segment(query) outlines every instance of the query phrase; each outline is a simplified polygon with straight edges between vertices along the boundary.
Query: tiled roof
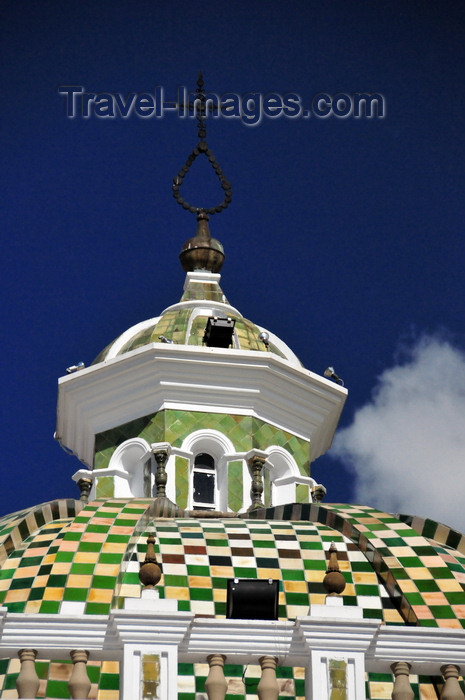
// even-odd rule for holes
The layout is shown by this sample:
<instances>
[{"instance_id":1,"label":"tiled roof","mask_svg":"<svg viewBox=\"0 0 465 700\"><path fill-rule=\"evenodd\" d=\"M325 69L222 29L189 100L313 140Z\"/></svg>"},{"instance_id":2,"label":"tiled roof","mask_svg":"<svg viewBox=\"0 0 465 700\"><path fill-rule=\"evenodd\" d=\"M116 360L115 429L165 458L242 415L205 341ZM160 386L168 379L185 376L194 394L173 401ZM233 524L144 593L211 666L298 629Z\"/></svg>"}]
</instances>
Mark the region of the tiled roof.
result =
<instances>
[{"instance_id":1,"label":"tiled roof","mask_svg":"<svg viewBox=\"0 0 465 700\"><path fill-rule=\"evenodd\" d=\"M158 588L162 597L177 599L180 610L188 610L201 615L225 616L227 578L272 578L280 581L279 618L290 619L308 614L309 604L322 604L326 598L322 582L327 565L327 551L331 542L336 542L339 564L347 584L343 594L345 606L360 605L365 618L382 620L387 625L411 624L459 628L465 627L465 555L446 543L452 536L430 521L423 535L412 527L406 516L396 517L365 506L296 504L251 512L246 519L153 518L153 499L92 501L75 516L75 501L58 501L2 518L0 525L5 558L0 574L0 603L11 611L32 613L69 611L72 605L85 614L107 614L111 608L120 606L124 598L140 596L138 569L145 550L147 533L155 532L157 557L164 573ZM118 697L118 670L115 663L93 664L89 670L96 696L110 700ZM41 662L42 690L49 697L58 697L71 670L68 664ZM180 664L180 700L194 700L207 673L206 667ZM281 695L292 697L304 695L302 669L279 669ZM367 681L367 699L382 698L392 678L370 675ZM0 662L0 682L4 679L4 691L14 686L18 663ZM255 694L260 669L248 668L246 696ZM228 666L225 671L231 682L229 695L244 693L234 689L234 677L239 681L243 670ZM431 690L430 678L411 678L426 693ZM442 534L442 543L431 538L436 531Z\"/></svg>"}]
</instances>

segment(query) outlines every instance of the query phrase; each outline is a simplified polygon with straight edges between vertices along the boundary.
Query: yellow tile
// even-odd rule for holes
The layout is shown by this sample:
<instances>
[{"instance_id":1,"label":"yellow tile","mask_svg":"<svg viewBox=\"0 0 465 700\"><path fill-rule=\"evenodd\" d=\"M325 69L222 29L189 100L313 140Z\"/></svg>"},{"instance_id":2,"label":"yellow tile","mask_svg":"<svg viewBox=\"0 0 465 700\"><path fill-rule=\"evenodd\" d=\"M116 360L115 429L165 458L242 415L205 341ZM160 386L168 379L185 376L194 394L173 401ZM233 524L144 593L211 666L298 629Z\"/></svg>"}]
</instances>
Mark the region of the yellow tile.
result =
<instances>
[{"instance_id":1,"label":"yellow tile","mask_svg":"<svg viewBox=\"0 0 465 700\"><path fill-rule=\"evenodd\" d=\"M388 609L384 610L384 618L386 622L390 622L392 623L399 622L403 622L403 618L402 617L398 611L394 609Z\"/></svg>"},{"instance_id":2,"label":"yellow tile","mask_svg":"<svg viewBox=\"0 0 465 700\"><path fill-rule=\"evenodd\" d=\"M100 589L92 588L89 592L88 598L88 602L109 603L111 602L113 595L113 590L109 589Z\"/></svg>"},{"instance_id":3,"label":"yellow tile","mask_svg":"<svg viewBox=\"0 0 465 700\"><path fill-rule=\"evenodd\" d=\"M284 581L283 583L284 591L289 592L308 593L308 584L304 581Z\"/></svg>"},{"instance_id":4,"label":"yellow tile","mask_svg":"<svg viewBox=\"0 0 465 700\"><path fill-rule=\"evenodd\" d=\"M94 572L95 575L102 575L117 576L120 570L120 566L117 564L104 564L100 563L96 565Z\"/></svg>"},{"instance_id":5,"label":"yellow tile","mask_svg":"<svg viewBox=\"0 0 465 700\"><path fill-rule=\"evenodd\" d=\"M423 592L422 595L423 599L427 605L448 605L448 601L444 594L440 592Z\"/></svg>"},{"instance_id":6,"label":"yellow tile","mask_svg":"<svg viewBox=\"0 0 465 700\"><path fill-rule=\"evenodd\" d=\"M418 589L414 581L407 579L402 579L397 582L398 587L404 592L410 592L408 593L414 592L418 592Z\"/></svg>"},{"instance_id":7,"label":"yellow tile","mask_svg":"<svg viewBox=\"0 0 465 700\"><path fill-rule=\"evenodd\" d=\"M316 582L322 582L325 575L325 571L318 571L308 570L306 571L305 572L305 577L307 581Z\"/></svg>"},{"instance_id":8,"label":"yellow tile","mask_svg":"<svg viewBox=\"0 0 465 700\"><path fill-rule=\"evenodd\" d=\"M25 608L24 612L27 613L37 613L39 612L42 601L40 600L36 600L38 601L28 601Z\"/></svg>"},{"instance_id":9,"label":"yellow tile","mask_svg":"<svg viewBox=\"0 0 465 700\"><path fill-rule=\"evenodd\" d=\"M74 563L97 563L99 556L99 552L84 552L78 551L74 557Z\"/></svg>"},{"instance_id":10,"label":"yellow tile","mask_svg":"<svg viewBox=\"0 0 465 700\"><path fill-rule=\"evenodd\" d=\"M389 548L391 552L395 557L399 557L416 556L416 554L413 549L409 546L394 546Z\"/></svg>"},{"instance_id":11,"label":"yellow tile","mask_svg":"<svg viewBox=\"0 0 465 700\"><path fill-rule=\"evenodd\" d=\"M448 579L442 579L436 580L436 582L441 591L446 592L462 592L463 589L459 582L455 579L450 578Z\"/></svg>"},{"instance_id":12,"label":"yellow tile","mask_svg":"<svg viewBox=\"0 0 465 700\"><path fill-rule=\"evenodd\" d=\"M173 587L165 587L165 596L166 598L182 600L189 600L189 588Z\"/></svg>"},{"instance_id":13,"label":"yellow tile","mask_svg":"<svg viewBox=\"0 0 465 700\"><path fill-rule=\"evenodd\" d=\"M354 583L373 584L377 584L378 580L376 574L373 572L353 572L353 577Z\"/></svg>"},{"instance_id":14,"label":"yellow tile","mask_svg":"<svg viewBox=\"0 0 465 700\"><path fill-rule=\"evenodd\" d=\"M203 588L212 588L212 583L211 578L206 576L188 576L188 584L190 587Z\"/></svg>"},{"instance_id":15,"label":"yellow tile","mask_svg":"<svg viewBox=\"0 0 465 700\"><path fill-rule=\"evenodd\" d=\"M47 555L48 549L49 549L47 545L46 547L34 548L34 556L43 556ZM36 538L35 538L36 540L38 539Z\"/></svg>"},{"instance_id":16,"label":"yellow tile","mask_svg":"<svg viewBox=\"0 0 465 700\"><path fill-rule=\"evenodd\" d=\"M348 596L352 596L356 595L355 587L354 584L348 583L346 583L346 586L344 590L344 595Z\"/></svg>"},{"instance_id":17,"label":"yellow tile","mask_svg":"<svg viewBox=\"0 0 465 700\"><path fill-rule=\"evenodd\" d=\"M375 698L378 700L391 700L392 696L393 688L393 683L381 682L369 682L370 692L370 697Z\"/></svg>"},{"instance_id":18,"label":"yellow tile","mask_svg":"<svg viewBox=\"0 0 465 700\"><path fill-rule=\"evenodd\" d=\"M108 533L84 532L81 538L81 542L103 543L106 539Z\"/></svg>"},{"instance_id":19,"label":"yellow tile","mask_svg":"<svg viewBox=\"0 0 465 700\"><path fill-rule=\"evenodd\" d=\"M69 562L55 562L52 567L51 572L51 574L60 574L58 575L68 574L71 567L71 563Z\"/></svg>"},{"instance_id":20,"label":"yellow tile","mask_svg":"<svg viewBox=\"0 0 465 700\"><path fill-rule=\"evenodd\" d=\"M55 588L47 587L44 593L43 600L54 601L62 601L64 593L64 588Z\"/></svg>"},{"instance_id":21,"label":"yellow tile","mask_svg":"<svg viewBox=\"0 0 465 700\"><path fill-rule=\"evenodd\" d=\"M119 526L113 525L111 532L112 534L127 535L132 535L134 529L132 525L125 526L117 525ZM102 533L105 539L106 535Z\"/></svg>"},{"instance_id":22,"label":"yellow tile","mask_svg":"<svg viewBox=\"0 0 465 700\"><path fill-rule=\"evenodd\" d=\"M9 603L16 602L22 602L27 600L29 595L29 589L19 589L15 590L9 590L6 595L5 602Z\"/></svg>"},{"instance_id":23,"label":"yellow tile","mask_svg":"<svg viewBox=\"0 0 465 700\"><path fill-rule=\"evenodd\" d=\"M420 560L424 566L431 567L442 567L447 568L447 566L443 559L438 555L431 556L419 556Z\"/></svg>"},{"instance_id":24,"label":"yellow tile","mask_svg":"<svg viewBox=\"0 0 465 700\"><path fill-rule=\"evenodd\" d=\"M385 564L386 563L387 567L391 569L400 567L400 563L399 563L398 559L393 556L388 556L384 557L384 559Z\"/></svg>"},{"instance_id":25,"label":"yellow tile","mask_svg":"<svg viewBox=\"0 0 465 700\"><path fill-rule=\"evenodd\" d=\"M112 674L118 674L119 672L119 662L117 661L103 661L102 664L101 669L101 673Z\"/></svg>"},{"instance_id":26,"label":"yellow tile","mask_svg":"<svg viewBox=\"0 0 465 700\"><path fill-rule=\"evenodd\" d=\"M439 627L444 628L448 628L464 630L459 620L457 619L452 618L450 619L436 619L436 621Z\"/></svg>"},{"instance_id":27,"label":"yellow tile","mask_svg":"<svg viewBox=\"0 0 465 700\"><path fill-rule=\"evenodd\" d=\"M433 579L432 575L429 570L423 567L409 567L405 569L406 573L413 579L420 580L428 579ZM395 571L394 574L395 576Z\"/></svg>"},{"instance_id":28,"label":"yellow tile","mask_svg":"<svg viewBox=\"0 0 465 700\"><path fill-rule=\"evenodd\" d=\"M60 551L64 551L73 552L77 551L77 550L79 546L79 541L65 540L63 540L60 545Z\"/></svg>"},{"instance_id":29,"label":"yellow tile","mask_svg":"<svg viewBox=\"0 0 465 700\"><path fill-rule=\"evenodd\" d=\"M102 552L111 553L123 553L126 551L127 545L126 543L103 542Z\"/></svg>"},{"instance_id":30,"label":"yellow tile","mask_svg":"<svg viewBox=\"0 0 465 700\"><path fill-rule=\"evenodd\" d=\"M118 592L118 596L125 597L136 598L140 598L141 586L137 584L122 584Z\"/></svg>"},{"instance_id":31,"label":"yellow tile","mask_svg":"<svg viewBox=\"0 0 465 700\"><path fill-rule=\"evenodd\" d=\"M227 598L227 593L226 589L214 589L213 592L213 596L214 602L226 602Z\"/></svg>"},{"instance_id":32,"label":"yellow tile","mask_svg":"<svg viewBox=\"0 0 465 700\"><path fill-rule=\"evenodd\" d=\"M319 605L324 605L326 600L326 594L319 594L311 593L309 598L310 602L310 604Z\"/></svg>"},{"instance_id":33,"label":"yellow tile","mask_svg":"<svg viewBox=\"0 0 465 700\"><path fill-rule=\"evenodd\" d=\"M271 578L275 580L280 580L281 578L281 573L280 569L275 568L275 569L262 568L258 568L257 571L257 577L260 578Z\"/></svg>"},{"instance_id":34,"label":"yellow tile","mask_svg":"<svg viewBox=\"0 0 465 700\"><path fill-rule=\"evenodd\" d=\"M413 605L412 608L415 614L419 620L426 619L434 619L434 617L431 611L427 605Z\"/></svg>"},{"instance_id":35,"label":"yellow tile","mask_svg":"<svg viewBox=\"0 0 465 700\"><path fill-rule=\"evenodd\" d=\"M17 569L15 573L14 578L17 579L28 577L34 577L37 572L39 568L39 566L35 565L36 566L22 567Z\"/></svg>"},{"instance_id":36,"label":"yellow tile","mask_svg":"<svg viewBox=\"0 0 465 700\"><path fill-rule=\"evenodd\" d=\"M93 524L102 525L112 525L115 519L101 516L96 516L92 518L92 522Z\"/></svg>"},{"instance_id":37,"label":"yellow tile","mask_svg":"<svg viewBox=\"0 0 465 700\"><path fill-rule=\"evenodd\" d=\"M92 575L82 575L70 574L67 580L67 587L74 588L90 588L92 580Z\"/></svg>"}]
</instances>

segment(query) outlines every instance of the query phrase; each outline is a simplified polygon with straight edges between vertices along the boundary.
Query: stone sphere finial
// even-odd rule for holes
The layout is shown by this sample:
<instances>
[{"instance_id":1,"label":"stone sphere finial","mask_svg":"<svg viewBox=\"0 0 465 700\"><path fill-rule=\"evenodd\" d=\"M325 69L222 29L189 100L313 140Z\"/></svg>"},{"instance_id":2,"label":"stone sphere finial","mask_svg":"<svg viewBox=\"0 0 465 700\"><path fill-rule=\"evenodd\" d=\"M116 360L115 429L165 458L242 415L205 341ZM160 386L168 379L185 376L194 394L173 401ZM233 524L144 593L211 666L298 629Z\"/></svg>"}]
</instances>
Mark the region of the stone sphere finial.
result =
<instances>
[{"instance_id":1,"label":"stone sphere finial","mask_svg":"<svg viewBox=\"0 0 465 700\"><path fill-rule=\"evenodd\" d=\"M155 539L152 534L147 539L147 549L144 562L140 565L139 577L141 584L146 588L154 588L160 580L161 576L161 570L157 562L154 547Z\"/></svg>"}]
</instances>

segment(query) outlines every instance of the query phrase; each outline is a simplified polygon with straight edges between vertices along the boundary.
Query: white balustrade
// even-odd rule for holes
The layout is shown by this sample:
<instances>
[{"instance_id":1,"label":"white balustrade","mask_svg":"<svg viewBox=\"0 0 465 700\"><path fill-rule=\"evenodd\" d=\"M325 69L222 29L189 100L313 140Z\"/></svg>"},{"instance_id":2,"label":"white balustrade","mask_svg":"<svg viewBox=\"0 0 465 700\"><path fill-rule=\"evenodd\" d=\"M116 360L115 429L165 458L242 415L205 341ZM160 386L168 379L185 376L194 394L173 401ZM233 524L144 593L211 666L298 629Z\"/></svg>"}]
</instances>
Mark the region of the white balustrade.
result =
<instances>
[{"instance_id":1,"label":"white balustrade","mask_svg":"<svg viewBox=\"0 0 465 700\"><path fill-rule=\"evenodd\" d=\"M375 620L361 619L335 608L322 614L314 607L311 615L291 621L244 620L195 617L192 613L177 611L175 601L151 600L147 597L133 600L124 610L113 610L108 616L59 614L53 615L11 613L0 607L0 658L20 658L21 667L18 679L19 698L35 697L38 689L38 679L35 670L35 660L61 659L70 653L74 667L70 682L70 696L83 700L88 696L90 685L86 670L86 661L119 661L121 671L121 700L143 700L145 688L156 688L160 697L169 700L177 698L177 662L209 664L210 670L205 690L210 700L224 700L227 687L223 669L225 658L228 664L256 664L263 668L258 691L260 699L273 700L277 697L276 666L306 668L306 700L327 700L335 687L344 687L347 700L365 700L364 683L365 672L393 673L392 700L410 700L413 696L409 682L409 674L445 677L441 700L465 700L458 682L460 668L465 668L465 632L457 629L387 626Z\"/></svg>"}]
</instances>

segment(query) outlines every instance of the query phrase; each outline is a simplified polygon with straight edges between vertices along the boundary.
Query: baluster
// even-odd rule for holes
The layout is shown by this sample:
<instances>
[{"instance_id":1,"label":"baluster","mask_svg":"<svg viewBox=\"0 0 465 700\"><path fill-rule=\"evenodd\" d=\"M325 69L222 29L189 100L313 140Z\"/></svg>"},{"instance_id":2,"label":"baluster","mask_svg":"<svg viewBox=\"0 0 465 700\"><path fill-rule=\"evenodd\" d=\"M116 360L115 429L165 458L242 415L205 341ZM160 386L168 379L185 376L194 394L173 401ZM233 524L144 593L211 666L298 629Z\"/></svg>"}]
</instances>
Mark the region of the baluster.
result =
<instances>
[{"instance_id":1,"label":"baluster","mask_svg":"<svg viewBox=\"0 0 465 700\"><path fill-rule=\"evenodd\" d=\"M88 651L82 650L72 650L70 654L73 664L73 670L68 685L70 692L72 698L76 698L83 699L87 698L91 688L91 684L88 677L86 667L89 655Z\"/></svg>"},{"instance_id":2,"label":"baluster","mask_svg":"<svg viewBox=\"0 0 465 700\"><path fill-rule=\"evenodd\" d=\"M259 700L278 700L279 692L279 688L276 677L277 658L270 656L264 656L259 658L259 661L262 671L261 679L258 685L257 690Z\"/></svg>"},{"instance_id":3,"label":"baluster","mask_svg":"<svg viewBox=\"0 0 465 700\"><path fill-rule=\"evenodd\" d=\"M409 681L410 664L403 662L396 662L391 665L391 669L395 678L394 686L392 694L392 700L414 700L414 694Z\"/></svg>"},{"instance_id":4,"label":"baluster","mask_svg":"<svg viewBox=\"0 0 465 700\"><path fill-rule=\"evenodd\" d=\"M445 682L440 696L440 700L463 700L464 696L460 687L458 680L460 669L460 667L452 664L442 665L440 670L444 677Z\"/></svg>"},{"instance_id":5,"label":"baluster","mask_svg":"<svg viewBox=\"0 0 465 700\"><path fill-rule=\"evenodd\" d=\"M251 474L252 478L251 492L250 492L252 504L248 509L249 511L258 508L264 507L262 500L262 496L264 489L262 472L266 459L258 456L255 456L248 460L249 470Z\"/></svg>"},{"instance_id":6,"label":"baluster","mask_svg":"<svg viewBox=\"0 0 465 700\"><path fill-rule=\"evenodd\" d=\"M224 663L226 659L226 656L219 654L212 654L207 657L207 661L209 664L209 673L205 684L205 688L209 700L224 700L227 688L227 682L224 676Z\"/></svg>"},{"instance_id":7,"label":"baluster","mask_svg":"<svg viewBox=\"0 0 465 700\"><path fill-rule=\"evenodd\" d=\"M18 652L21 665L21 669L16 682L16 686L19 698L35 698L39 687L39 680L35 668L35 661L38 652L33 649L23 649Z\"/></svg>"},{"instance_id":8,"label":"baluster","mask_svg":"<svg viewBox=\"0 0 465 700\"><path fill-rule=\"evenodd\" d=\"M154 454L157 464L157 468L155 476L155 481L157 493L156 492L157 497L166 497L166 490L167 476L165 467L169 456L167 450L157 450Z\"/></svg>"}]
</instances>

